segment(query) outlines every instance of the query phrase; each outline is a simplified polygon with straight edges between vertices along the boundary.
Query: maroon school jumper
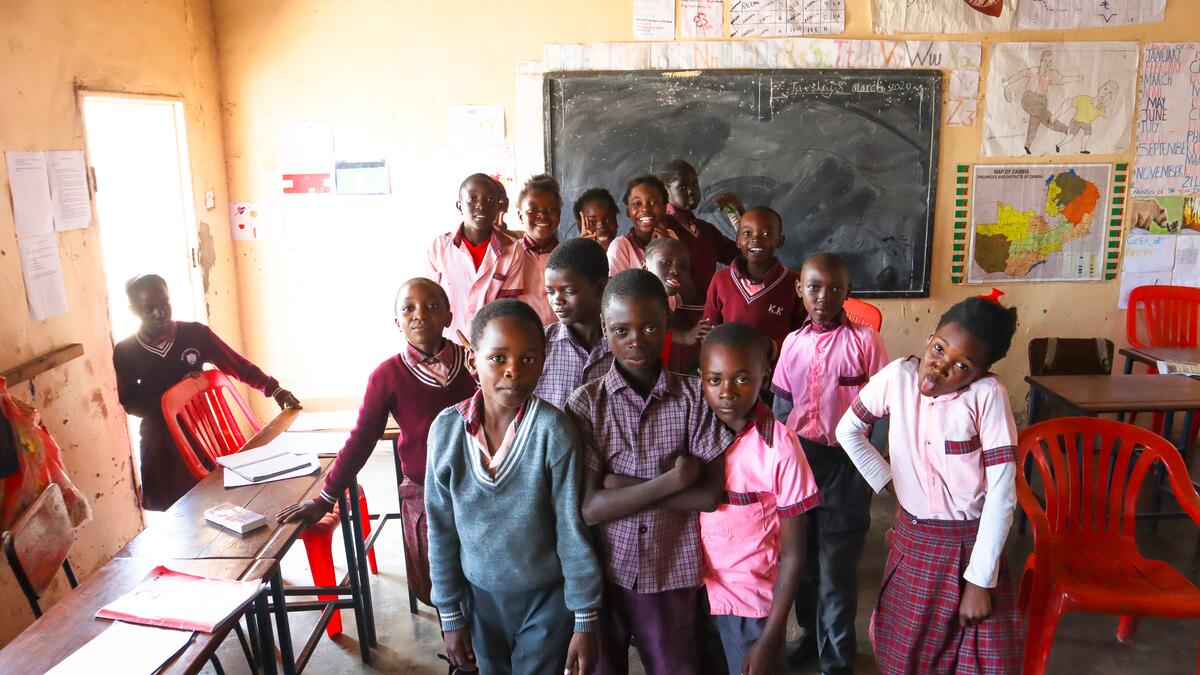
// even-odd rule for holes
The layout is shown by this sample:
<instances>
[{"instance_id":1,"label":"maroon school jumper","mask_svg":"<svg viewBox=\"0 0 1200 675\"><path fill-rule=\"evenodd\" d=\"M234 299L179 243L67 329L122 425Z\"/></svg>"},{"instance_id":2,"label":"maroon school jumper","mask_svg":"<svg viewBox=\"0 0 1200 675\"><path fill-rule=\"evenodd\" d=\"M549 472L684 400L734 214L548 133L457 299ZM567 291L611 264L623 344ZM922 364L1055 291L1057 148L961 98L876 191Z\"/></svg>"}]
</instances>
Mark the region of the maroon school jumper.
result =
<instances>
[{"instance_id":1,"label":"maroon school jumper","mask_svg":"<svg viewBox=\"0 0 1200 675\"><path fill-rule=\"evenodd\" d=\"M730 322L743 322L756 327L780 347L787 334L800 327L807 315L799 289L799 276L783 267L778 261L770 268L762 280L763 288L752 295L740 281L746 278L744 258L738 257L731 266L718 272L709 288L704 315L714 326Z\"/></svg>"},{"instance_id":2,"label":"maroon school jumper","mask_svg":"<svg viewBox=\"0 0 1200 675\"><path fill-rule=\"evenodd\" d=\"M433 356L448 367L447 384L444 388L433 378L410 365L400 353L381 364L370 376L356 425L326 476L322 492L315 501L327 506L352 484L384 432L389 413L397 421L399 432L396 447L403 477L399 489L407 577L414 596L427 605L431 605L427 526L424 508L423 485L425 478L428 431L433 421L441 411L471 397L478 387L467 368L465 350L454 342L444 341L442 351Z\"/></svg>"},{"instance_id":3,"label":"maroon school jumper","mask_svg":"<svg viewBox=\"0 0 1200 675\"><path fill-rule=\"evenodd\" d=\"M197 483L180 456L162 415L161 400L164 393L191 372L198 372L208 363L271 397L278 389L280 384L226 344L204 324L176 321L174 339L158 348L145 345L136 334L114 345L113 358L120 402L129 414L140 417L142 506L145 510L164 511Z\"/></svg>"},{"instance_id":4,"label":"maroon school jumper","mask_svg":"<svg viewBox=\"0 0 1200 675\"><path fill-rule=\"evenodd\" d=\"M717 272L717 263L728 265L740 254L735 242L727 237L712 223L699 219L691 212L668 204L667 211L671 217L666 219L667 225L686 246L689 253L691 265L691 275L698 297L705 297L712 279Z\"/></svg>"}]
</instances>

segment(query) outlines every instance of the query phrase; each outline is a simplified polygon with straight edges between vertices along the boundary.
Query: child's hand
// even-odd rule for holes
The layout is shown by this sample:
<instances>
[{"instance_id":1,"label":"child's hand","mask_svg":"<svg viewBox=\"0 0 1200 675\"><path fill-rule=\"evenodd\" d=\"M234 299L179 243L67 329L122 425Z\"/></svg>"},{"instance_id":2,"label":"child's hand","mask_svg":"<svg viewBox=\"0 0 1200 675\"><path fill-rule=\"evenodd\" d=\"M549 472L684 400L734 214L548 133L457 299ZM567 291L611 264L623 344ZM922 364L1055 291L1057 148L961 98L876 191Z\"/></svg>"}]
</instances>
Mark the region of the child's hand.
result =
<instances>
[{"instance_id":1,"label":"child's hand","mask_svg":"<svg viewBox=\"0 0 1200 675\"><path fill-rule=\"evenodd\" d=\"M652 239L667 238L671 236L669 228L664 223L660 222L655 228L652 234Z\"/></svg>"},{"instance_id":2,"label":"child's hand","mask_svg":"<svg viewBox=\"0 0 1200 675\"><path fill-rule=\"evenodd\" d=\"M745 209L740 199L735 193L726 191L713 197L714 202L718 209L723 211L727 205L732 205L739 216L744 214Z\"/></svg>"},{"instance_id":3,"label":"child's hand","mask_svg":"<svg viewBox=\"0 0 1200 675\"><path fill-rule=\"evenodd\" d=\"M964 586L960 603L959 614L959 625L965 627L978 625L992 613L992 603L989 589L980 587L968 581L964 581Z\"/></svg>"},{"instance_id":4,"label":"child's hand","mask_svg":"<svg viewBox=\"0 0 1200 675\"><path fill-rule=\"evenodd\" d=\"M281 409L294 408L300 409L302 406L298 399L289 391L281 388L274 396L274 399Z\"/></svg>"},{"instance_id":5,"label":"child's hand","mask_svg":"<svg viewBox=\"0 0 1200 675\"><path fill-rule=\"evenodd\" d=\"M590 675L598 661L599 645L598 633L594 632L577 632L573 636L569 644L564 675Z\"/></svg>"},{"instance_id":6,"label":"child's hand","mask_svg":"<svg viewBox=\"0 0 1200 675\"><path fill-rule=\"evenodd\" d=\"M474 378L478 379L477 371L472 361L469 357L473 354L473 350L468 339L463 334L461 331L456 329L456 337L459 345L465 349L467 358L465 360L468 371Z\"/></svg>"},{"instance_id":7,"label":"child's hand","mask_svg":"<svg viewBox=\"0 0 1200 675\"><path fill-rule=\"evenodd\" d=\"M465 628L459 630L445 631L443 637L444 643L451 665L463 670L477 670L475 655L471 645L469 629Z\"/></svg>"},{"instance_id":8,"label":"child's hand","mask_svg":"<svg viewBox=\"0 0 1200 675\"><path fill-rule=\"evenodd\" d=\"M747 653L741 669L742 675L770 675L776 673L783 645L775 638L764 634L754 644Z\"/></svg>"},{"instance_id":9,"label":"child's hand","mask_svg":"<svg viewBox=\"0 0 1200 675\"><path fill-rule=\"evenodd\" d=\"M329 509L325 508L314 500L308 499L284 508L278 513L276 519L278 523L282 524L299 521L304 522L306 526L310 525L320 519L327 513Z\"/></svg>"},{"instance_id":10,"label":"child's hand","mask_svg":"<svg viewBox=\"0 0 1200 675\"><path fill-rule=\"evenodd\" d=\"M707 319L702 319L689 331L682 333L674 333L672 341L682 345L694 345L704 339L711 331L713 327L711 320Z\"/></svg>"},{"instance_id":11,"label":"child's hand","mask_svg":"<svg viewBox=\"0 0 1200 675\"><path fill-rule=\"evenodd\" d=\"M685 489L691 486L700 478L702 471L702 465L699 460L692 456L688 455L682 455L677 458L673 470L678 480L676 487L677 491Z\"/></svg>"}]
</instances>

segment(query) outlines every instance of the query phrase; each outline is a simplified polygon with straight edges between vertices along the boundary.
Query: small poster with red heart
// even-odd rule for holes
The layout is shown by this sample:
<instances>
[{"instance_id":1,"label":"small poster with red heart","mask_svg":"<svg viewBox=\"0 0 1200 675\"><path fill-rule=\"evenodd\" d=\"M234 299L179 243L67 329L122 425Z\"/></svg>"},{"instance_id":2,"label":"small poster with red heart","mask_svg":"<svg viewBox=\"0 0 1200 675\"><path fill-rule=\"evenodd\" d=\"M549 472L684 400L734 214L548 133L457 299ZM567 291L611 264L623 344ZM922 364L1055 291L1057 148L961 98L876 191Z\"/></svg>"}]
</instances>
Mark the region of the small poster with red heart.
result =
<instances>
[{"instance_id":1,"label":"small poster with red heart","mask_svg":"<svg viewBox=\"0 0 1200 675\"><path fill-rule=\"evenodd\" d=\"M230 202L230 222L232 239L236 241L259 241L274 238L278 230L278 215L272 205L261 202Z\"/></svg>"}]
</instances>

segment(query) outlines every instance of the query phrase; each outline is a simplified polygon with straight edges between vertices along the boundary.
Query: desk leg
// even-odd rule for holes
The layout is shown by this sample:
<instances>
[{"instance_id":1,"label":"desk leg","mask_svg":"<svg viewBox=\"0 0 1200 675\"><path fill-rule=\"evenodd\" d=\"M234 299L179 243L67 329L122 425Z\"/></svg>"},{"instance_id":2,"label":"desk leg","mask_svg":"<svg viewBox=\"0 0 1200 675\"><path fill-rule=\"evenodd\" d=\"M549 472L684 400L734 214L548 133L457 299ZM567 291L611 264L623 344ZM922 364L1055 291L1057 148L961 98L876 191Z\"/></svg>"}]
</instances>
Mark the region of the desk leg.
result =
<instances>
[{"instance_id":1,"label":"desk leg","mask_svg":"<svg viewBox=\"0 0 1200 675\"><path fill-rule=\"evenodd\" d=\"M268 608L267 591L263 590L255 599L254 604L255 608L253 614L255 627L254 631L256 639L262 673L266 675L276 675L278 671L275 659L275 646L272 634L272 628L270 624L270 613Z\"/></svg>"},{"instance_id":2,"label":"desk leg","mask_svg":"<svg viewBox=\"0 0 1200 675\"><path fill-rule=\"evenodd\" d=\"M1127 375L1132 374L1134 362L1133 358L1126 356L1123 373ZM1122 412L1116 415L1117 421L1124 422L1126 418L1126 413Z\"/></svg>"},{"instance_id":3,"label":"desk leg","mask_svg":"<svg viewBox=\"0 0 1200 675\"><path fill-rule=\"evenodd\" d=\"M361 658L364 663L370 663L370 642L364 610L364 599L361 587L361 578L358 572L359 565L356 548L354 542L355 537L350 508L347 502L346 493L344 490L338 497L340 524L345 551L347 567L347 574L350 583Z\"/></svg>"},{"instance_id":4,"label":"desk leg","mask_svg":"<svg viewBox=\"0 0 1200 675\"><path fill-rule=\"evenodd\" d=\"M1027 408L1028 422L1031 426L1036 418L1041 396L1039 389L1035 386L1030 387L1029 403ZM1018 520L1018 526L1019 534L1023 535L1027 532L1028 521L1027 517L1023 509L1018 508L1019 513ZM1032 473L1032 464L1027 461L1018 469L1024 471L1027 485L1031 479Z\"/></svg>"},{"instance_id":5,"label":"desk leg","mask_svg":"<svg viewBox=\"0 0 1200 675\"><path fill-rule=\"evenodd\" d=\"M364 543L365 538L362 527L362 517L358 492L356 484L352 484L349 490L349 499L351 514L350 520L353 531L354 552L356 556L363 602L364 614L369 642L372 647L377 646L377 640L373 612L373 603L370 582L369 566Z\"/></svg>"},{"instance_id":6,"label":"desk leg","mask_svg":"<svg viewBox=\"0 0 1200 675\"><path fill-rule=\"evenodd\" d=\"M286 598L283 589L283 582L281 572L277 564L271 576L270 587L276 622L276 629L279 635L279 648L285 675L295 675L297 671L295 657L290 632L290 623L287 613Z\"/></svg>"}]
</instances>

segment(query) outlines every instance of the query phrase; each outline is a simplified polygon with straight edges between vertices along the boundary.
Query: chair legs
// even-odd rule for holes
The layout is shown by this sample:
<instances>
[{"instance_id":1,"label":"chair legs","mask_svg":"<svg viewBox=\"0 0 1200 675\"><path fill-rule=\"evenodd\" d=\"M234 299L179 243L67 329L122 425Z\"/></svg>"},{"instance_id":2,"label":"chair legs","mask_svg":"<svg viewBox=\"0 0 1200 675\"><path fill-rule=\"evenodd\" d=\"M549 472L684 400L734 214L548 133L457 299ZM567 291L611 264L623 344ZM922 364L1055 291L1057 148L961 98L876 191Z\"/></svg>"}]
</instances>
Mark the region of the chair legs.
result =
<instances>
[{"instance_id":1,"label":"chair legs","mask_svg":"<svg viewBox=\"0 0 1200 675\"><path fill-rule=\"evenodd\" d=\"M1130 615L1125 615L1120 617L1119 623L1116 635L1117 639L1122 643L1132 641L1136 634L1139 622L1139 617Z\"/></svg>"},{"instance_id":2,"label":"chair legs","mask_svg":"<svg viewBox=\"0 0 1200 675\"><path fill-rule=\"evenodd\" d=\"M337 582L332 553L332 531L311 532L306 534L302 537L308 559L314 585L319 586L336 586ZM331 638L342 632L340 610L335 610L332 615L326 627L326 632ZM339 596L333 595L319 595L318 600L336 600Z\"/></svg>"},{"instance_id":3,"label":"chair legs","mask_svg":"<svg viewBox=\"0 0 1200 675\"><path fill-rule=\"evenodd\" d=\"M365 494L360 486L358 490L359 496L359 508L361 520L361 527L364 541L368 539L371 533L370 514ZM367 551L369 566L371 573L375 575L379 574L377 565L375 552L373 548Z\"/></svg>"},{"instance_id":4,"label":"chair legs","mask_svg":"<svg viewBox=\"0 0 1200 675\"><path fill-rule=\"evenodd\" d=\"M1028 624L1025 648L1023 674L1028 675L1042 675L1045 671L1057 627L1063 608L1062 596L1046 588L1038 588L1034 586L1028 614Z\"/></svg>"}]
</instances>

